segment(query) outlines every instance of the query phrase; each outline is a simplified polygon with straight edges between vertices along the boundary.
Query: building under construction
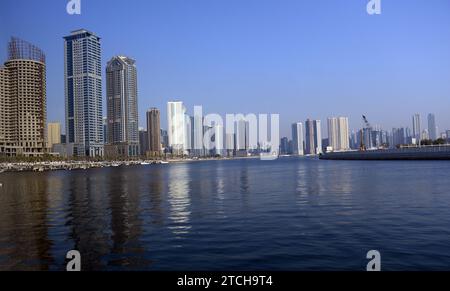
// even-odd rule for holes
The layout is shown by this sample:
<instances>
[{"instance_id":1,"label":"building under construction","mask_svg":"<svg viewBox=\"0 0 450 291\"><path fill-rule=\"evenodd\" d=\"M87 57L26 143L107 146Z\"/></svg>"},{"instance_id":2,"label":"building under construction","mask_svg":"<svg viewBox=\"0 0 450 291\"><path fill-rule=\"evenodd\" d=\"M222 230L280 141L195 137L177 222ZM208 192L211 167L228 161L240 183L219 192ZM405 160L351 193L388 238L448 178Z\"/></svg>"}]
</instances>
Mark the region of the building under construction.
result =
<instances>
[{"instance_id":1,"label":"building under construction","mask_svg":"<svg viewBox=\"0 0 450 291\"><path fill-rule=\"evenodd\" d=\"M0 68L0 155L5 156L24 156L33 157L42 156L45 151L46 98L46 74L45 55L39 48L25 41L15 38L11 38L8 47L8 58L3 67Z\"/></svg>"}]
</instances>

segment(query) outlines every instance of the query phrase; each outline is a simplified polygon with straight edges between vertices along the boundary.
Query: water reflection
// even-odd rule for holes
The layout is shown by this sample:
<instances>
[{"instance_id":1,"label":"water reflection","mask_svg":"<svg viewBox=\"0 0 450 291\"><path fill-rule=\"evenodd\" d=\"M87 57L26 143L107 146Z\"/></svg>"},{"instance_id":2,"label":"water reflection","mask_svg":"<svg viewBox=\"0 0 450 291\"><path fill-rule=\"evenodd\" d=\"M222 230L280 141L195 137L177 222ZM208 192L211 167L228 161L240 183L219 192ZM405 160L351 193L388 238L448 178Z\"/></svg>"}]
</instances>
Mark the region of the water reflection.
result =
<instances>
[{"instance_id":1,"label":"water reflection","mask_svg":"<svg viewBox=\"0 0 450 291\"><path fill-rule=\"evenodd\" d=\"M0 270L49 270L49 265L54 262L51 252L52 243L48 238L48 220L47 213L48 201L46 196L48 184L44 174L38 175L34 174L19 175L15 178L13 173L2 175L6 182L0 189Z\"/></svg>"},{"instance_id":2,"label":"water reflection","mask_svg":"<svg viewBox=\"0 0 450 291\"><path fill-rule=\"evenodd\" d=\"M168 200L170 208L169 218L172 222L169 228L177 237L188 234L191 228L190 221L190 217L191 213L190 206L191 201L190 196L189 181L190 183L189 174L189 167L185 164L181 164L170 167L169 172Z\"/></svg>"},{"instance_id":3,"label":"water reflection","mask_svg":"<svg viewBox=\"0 0 450 291\"><path fill-rule=\"evenodd\" d=\"M163 195L164 189L162 169L158 167L159 168L152 169L149 176L143 178L147 181L148 187L143 193L148 193L150 206L149 207L149 214L151 217L151 224L162 225L164 222L164 216L163 207L164 199Z\"/></svg>"},{"instance_id":4,"label":"water reflection","mask_svg":"<svg viewBox=\"0 0 450 291\"><path fill-rule=\"evenodd\" d=\"M109 253L110 249L109 244L110 240L110 236L108 232L110 228L110 224L107 200L105 196L105 182L103 176L99 174L99 171L77 171L70 176L69 185L69 194L67 224L71 229L70 238L73 243L72 249L79 250L83 257L83 270L101 270L103 267L102 257Z\"/></svg>"},{"instance_id":5,"label":"water reflection","mask_svg":"<svg viewBox=\"0 0 450 291\"><path fill-rule=\"evenodd\" d=\"M108 184L109 209L111 209L111 237L112 245L108 265L117 266L127 265L131 269L144 269L149 262L142 259L142 255L145 251L139 240L142 235L142 225L140 199L139 176L132 171L121 168L117 170L109 170L107 177ZM129 254L133 254L131 257Z\"/></svg>"}]
</instances>

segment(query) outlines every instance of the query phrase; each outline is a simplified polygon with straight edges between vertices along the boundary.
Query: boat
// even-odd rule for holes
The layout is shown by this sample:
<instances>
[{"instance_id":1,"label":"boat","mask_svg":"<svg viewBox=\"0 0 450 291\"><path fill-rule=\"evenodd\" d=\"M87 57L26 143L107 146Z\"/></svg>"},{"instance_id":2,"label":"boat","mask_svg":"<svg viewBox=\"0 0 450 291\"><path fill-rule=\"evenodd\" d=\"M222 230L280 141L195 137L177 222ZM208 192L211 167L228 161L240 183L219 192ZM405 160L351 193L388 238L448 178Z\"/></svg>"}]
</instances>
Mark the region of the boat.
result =
<instances>
[{"instance_id":1,"label":"boat","mask_svg":"<svg viewBox=\"0 0 450 291\"><path fill-rule=\"evenodd\" d=\"M169 164L169 162L165 161L161 161L160 164Z\"/></svg>"},{"instance_id":2,"label":"boat","mask_svg":"<svg viewBox=\"0 0 450 291\"><path fill-rule=\"evenodd\" d=\"M141 162L140 165L149 165L152 163L146 162Z\"/></svg>"},{"instance_id":3,"label":"boat","mask_svg":"<svg viewBox=\"0 0 450 291\"><path fill-rule=\"evenodd\" d=\"M450 145L433 145L431 146L408 146L395 149L384 149L352 151L328 152L320 155L318 159L325 160L450 160Z\"/></svg>"}]
</instances>

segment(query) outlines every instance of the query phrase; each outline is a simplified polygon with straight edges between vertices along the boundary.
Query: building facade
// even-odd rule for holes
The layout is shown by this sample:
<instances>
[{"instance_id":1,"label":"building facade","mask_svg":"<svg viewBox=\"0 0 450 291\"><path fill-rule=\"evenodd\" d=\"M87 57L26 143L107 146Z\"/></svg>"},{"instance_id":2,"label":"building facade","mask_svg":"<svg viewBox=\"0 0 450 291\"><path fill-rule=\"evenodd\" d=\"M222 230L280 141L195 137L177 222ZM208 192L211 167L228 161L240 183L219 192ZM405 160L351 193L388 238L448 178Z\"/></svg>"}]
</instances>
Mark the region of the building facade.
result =
<instances>
[{"instance_id":1,"label":"building facade","mask_svg":"<svg viewBox=\"0 0 450 291\"><path fill-rule=\"evenodd\" d=\"M428 116L428 130L429 138L433 140L439 139L438 138L438 129L436 125L435 115L431 113Z\"/></svg>"},{"instance_id":2,"label":"building facade","mask_svg":"<svg viewBox=\"0 0 450 291\"><path fill-rule=\"evenodd\" d=\"M329 147L331 147L333 151L344 151L350 149L349 124L347 117L333 117L328 119L328 131Z\"/></svg>"},{"instance_id":3,"label":"building facade","mask_svg":"<svg viewBox=\"0 0 450 291\"><path fill-rule=\"evenodd\" d=\"M138 107L137 72L135 64L135 60L124 56L115 56L107 63L106 72L107 114L107 155L117 155L127 157L135 157L140 155L139 146Z\"/></svg>"},{"instance_id":4,"label":"building facade","mask_svg":"<svg viewBox=\"0 0 450 291\"><path fill-rule=\"evenodd\" d=\"M58 122L47 123L47 146L51 151L53 147L53 146L57 144L61 144L61 124Z\"/></svg>"},{"instance_id":5,"label":"building facade","mask_svg":"<svg viewBox=\"0 0 450 291\"><path fill-rule=\"evenodd\" d=\"M181 101L172 101L168 103L167 111L168 125L168 140L169 146L171 150L173 155L183 155L187 154L187 150L189 147L186 143L187 140L186 135L186 115L185 117L186 109Z\"/></svg>"},{"instance_id":6,"label":"building facade","mask_svg":"<svg viewBox=\"0 0 450 291\"><path fill-rule=\"evenodd\" d=\"M151 108L147 113L147 121L148 143L148 151L150 155L154 156L154 155L158 156L161 154L162 150L161 132L160 111L156 108Z\"/></svg>"},{"instance_id":7,"label":"building facade","mask_svg":"<svg viewBox=\"0 0 450 291\"><path fill-rule=\"evenodd\" d=\"M299 122L300 123L296 123L292 124L292 133L293 149L293 153L294 155L303 156L304 154L304 145L303 124Z\"/></svg>"},{"instance_id":8,"label":"building facade","mask_svg":"<svg viewBox=\"0 0 450 291\"><path fill-rule=\"evenodd\" d=\"M0 154L7 156L26 156L35 157L42 156L46 151L46 135L45 131L46 125L46 63L44 53L37 47L25 41L12 37L8 47L8 57L3 68L0 68Z\"/></svg>"},{"instance_id":9,"label":"building facade","mask_svg":"<svg viewBox=\"0 0 450 291\"><path fill-rule=\"evenodd\" d=\"M305 138L305 153L309 155L318 155L323 152L322 151L322 142L321 125L321 121L319 120L312 120L308 119L305 123L305 133L306 131Z\"/></svg>"},{"instance_id":10,"label":"building facade","mask_svg":"<svg viewBox=\"0 0 450 291\"><path fill-rule=\"evenodd\" d=\"M73 32L68 36L64 37L65 75L66 117L66 127L67 143L74 144L74 156L89 156L91 157L103 156L104 148L104 141L102 119L102 86L101 63L101 51L100 38L91 32L82 29Z\"/></svg>"},{"instance_id":11,"label":"building facade","mask_svg":"<svg viewBox=\"0 0 450 291\"><path fill-rule=\"evenodd\" d=\"M412 138L416 141L413 143L418 144L419 144L421 139L421 132L422 134L421 127L421 119L420 114L414 114L412 118L413 127L412 128Z\"/></svg>"}]
</instances>

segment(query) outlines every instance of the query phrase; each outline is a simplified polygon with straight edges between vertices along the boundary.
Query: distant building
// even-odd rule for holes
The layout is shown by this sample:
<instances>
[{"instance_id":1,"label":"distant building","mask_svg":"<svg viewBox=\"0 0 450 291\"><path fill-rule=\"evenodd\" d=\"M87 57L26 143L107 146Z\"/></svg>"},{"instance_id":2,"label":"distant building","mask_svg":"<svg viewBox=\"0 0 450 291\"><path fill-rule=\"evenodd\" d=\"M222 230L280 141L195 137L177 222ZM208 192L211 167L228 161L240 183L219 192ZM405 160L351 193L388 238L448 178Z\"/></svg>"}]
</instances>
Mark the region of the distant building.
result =
<instances>
[{"instance_id":1,"label":"distant building","mask_svg":"<svg viewBox=\"0 0 450 291\"><path fill-rule=\"evenodd\" d=\"M11 156L16 156L20 155L32 157L42 156L46 151L46 137L45 133L46 115L46 63L44 53L37 47L25 41L15 38L11 38L8 49L8 58L3 67L0 67L0 155Z\"/></svg>"},{"instance_id":2,"label":"distant building","mask_svg":"<svg viewBox=\"0 0 450 291\"><path fill-rule=\"evenodd\" d=\"M303 156L304 154L304 141L303 124L299 122L297 123L292 124L292 138L293 144L292 142L293 148L293 153L294 155Z\"/></svg>"},{"instance_id":3,"label":"distant building","mask_svg":"<svg viewBox=\"0 0 450 291\"><path fill-rule=\"evenodd\" d=\"M415 143L419 143L421 139L421 132L422 134L421 127L421 119L420 114L414 114L412 118L412 126L413 124L412 131L412 137L415 141Z\"/></svg>"},{"instance_id":4,"label":"distant building","mask_svg":"<svg viewBox=\"0 0 450 291\"><path fill-rule=\"evenodd\" d=\"M322 142L321 125L321 121L319 120L312 120L308 119L305 123L305 153L308 155L318 155L322 153Z\"/></svg>"},{"instance_id":5,"label":"distant building","mask_svg":"<svg viewBox=\"0 0 450 291\"><path fill-rule=\"evenodd\" d=\"M168 122L168 138L169 146L173 154L178 155L186 155L189 147L186 143L187 140L186 135L186 115L185 117L186 109L182 102L177 101L175 102L168 102L167 114Z\"/></svg>"},{"instance_id":6,"label":"distant building","mask_svg":"<svg viewBox=\"0 0 450 291\"><path fill-rule=\"evenodd\" d=\"M212 140L214 143L213 151L214 155L219 156L223 156L225 155L224 148L224 138L223 140L224 133L224 129L222 125L214 125L212 129L213 129L213 136Z\"/></svg>"},{"instance_id":7,"label":"distant building","mask_svg":"<svg viewBox=\"0 0 450 291\"><path fill-rule=\"evenodd\" d=\"M100 38L91 32L83 29L72 32L69 36L64 37L65 81L66 109L66 127L67 143L75 144L73 152L75 156L91 156L89 157L103 156L104 152L104 137L102 121L102 78L101 51Z\"/></svg>"},{"instance_id":8,"label":"distant building","mask_svg":"<svg viewBox=\"0 0 450 291\"><path fill-rule=\"evenodd\" d=\"M161 130L160 113L159 109L155 108L151 108L147 113L147 121L148 143L148 150L149 154L153 156L156 155L160 155L162 151Z\"/></svg>"},{"instance_id":9,"label":"distant building","mask_svg":"<svg viewBox=\"0 0 450 291\"><path fill-rule=\"evenodd\" d=\"M333 151L344 151L350 149L349 140L350 142L349 135L349 125L347 117L339 117L337 118L333 117L328 119L328 133L329 145Z\"/></svg>"},{"instance_id":10,"label":"distant building","mask_svg":"<svg viewBox=\"0 0 450 291\"><path fill-rule=\"evenodd\" d=\"M164 150L164 152L168 152L167 151L169 147L168 137L168 133L167 130L162 130L161 128L161 138L162 146Z\"/></svg>"},{"instance_id":11,"label":"distant building","mask_svg":"<svg viewBox=\"0 0 450 291\"><path fill-rule=\"evenodd\" d=\"M226 152L228 157L233 157L235 154L235 134L227 133L225 137L225 142Z\"/></svg>"},{"instance_id":12,"label":"distant building","mask_svg":"<svg viewBox=\"0 0 450 291\"><path fill-rule=\"evenodd\" d=\"M148 133L144 128L139 128L139 141L140 155L142 156L146 156L146 154L149 149L148 142L149 142Z\"/></svg>"},{"instance_id":13,"label":"distant building","mask_svg":"<svg viewBox=\"0 0 450 291\"><path fill-rule=\"evenodd\" d=\"M438 137L437 132L438 134L438 129L436 125L435 116L434 114L430 113L428 116L428 129L429 139L436 140Z\"/></svg>"},{"instance_id":14,"label":"distant building","mask_svg":"<svg viewBox=\"0 0 450 291\"><path fill-rule=\"evenodd\" d=\"M61 144L61 124L57 122L53 122L55 123L48 123L47 126L47 147L51 150L55 144Z\"/></svg>"},{"instance_id":15,"label":"distant building","mask_svg":"<svg viewBox=\"0 0 450 291\"><path fill-rule=\"evenodd\" d=\"M140 155L139 146L138 111L137 69L136 69L135 60L124 56L114 56L107 64L106 70L107 106L107 147L106 151L108 156L133 157Z\"/></svg>"},{"instance_id":16,"label":"distant building","mask_svg":"<svg viewBox=\"0 0 450 291\"><path fill-rule=\"evenodd\" d=\"M280 144L280 154L283 155L287 155L289 151L289 139L287 137L283 137L282 139L281 137Z\"/></svg>"},{"instance_id":17,"label":"distant building","mask_svg":"<svg viewBox=\"0 0 450 291\"><path fill-rule=\"evenodd\" d=\"M406 138L406 133L404 128L393 128L392 131L392 141L391 148L394 148L400 145L403 145L407 143Z\"/></svg>"}]
</instances>

